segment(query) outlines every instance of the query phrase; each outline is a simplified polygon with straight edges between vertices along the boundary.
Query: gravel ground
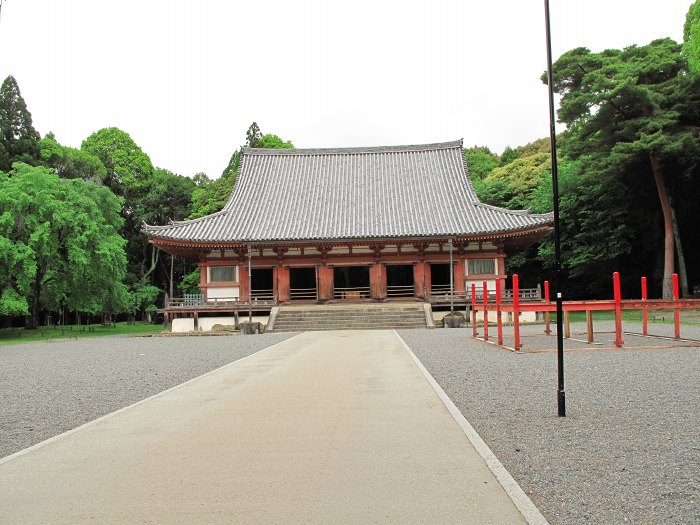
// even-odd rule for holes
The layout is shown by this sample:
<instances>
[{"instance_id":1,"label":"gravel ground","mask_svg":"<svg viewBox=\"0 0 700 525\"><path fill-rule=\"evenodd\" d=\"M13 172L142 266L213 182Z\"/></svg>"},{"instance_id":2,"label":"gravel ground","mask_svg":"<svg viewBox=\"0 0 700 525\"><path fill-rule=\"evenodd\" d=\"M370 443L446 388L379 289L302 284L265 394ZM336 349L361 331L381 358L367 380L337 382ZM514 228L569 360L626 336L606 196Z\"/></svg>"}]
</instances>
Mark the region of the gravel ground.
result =
<instances>
[{"instance_id":1,"label":"gravel ground","mask_svg":"<svg viewBox=\"0 0 700 525\"><path fill-rule=\"evenodd\" d=\"M290 337L295 334L264 334L251 336L203 337L106 337L68 341L0 346L0 458L8 455L114 411L253 353Z\"/></svg>"},{"instance_id":2,"label":"gravel ground","mask_svg":"<svg viewBox=\"0 0 700 525\"><path fill-rule=\"evenodd\" d=\"M565 354L567 418L556 418L556 353L512 353L470 338L471 330L401 330L401 336L552 524L612 523L642 523L675 524L700 523L700 348L651 348L669 341L641 339L650 348L594 351L570 351ZM681 336L700 340L699 327L683 327ZM596 334L607 349L615 334ZM585 325L572 325L572 333L585 333ZM612 324L598 323L595 330L611 330ZM542 332L543 326L524 328L529 333ZM556 348L556 340L551 336L546 348ZM566 341L565 348L580 347L579 343ZM532 348L536 338L524 342ZM637 331L627 325L624 330Z\"/></svg>"}]
</instances>

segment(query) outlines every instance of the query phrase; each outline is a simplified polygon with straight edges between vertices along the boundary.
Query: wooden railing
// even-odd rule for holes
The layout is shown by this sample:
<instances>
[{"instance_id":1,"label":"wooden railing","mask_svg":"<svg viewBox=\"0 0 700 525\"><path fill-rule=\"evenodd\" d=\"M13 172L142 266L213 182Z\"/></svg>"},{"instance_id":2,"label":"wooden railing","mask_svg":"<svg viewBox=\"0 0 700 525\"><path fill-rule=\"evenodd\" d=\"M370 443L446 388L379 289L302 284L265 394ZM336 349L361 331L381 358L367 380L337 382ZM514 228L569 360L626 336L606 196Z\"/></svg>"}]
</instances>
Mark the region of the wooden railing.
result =
<instances>
[{"instance_id":1,"label":"wooden railing","mask_svg":"<svg viewBox=\"0 0 700 525\"><path fill-rule=\"evenodd\" d=\"M181 298L166 298L165 309L195 309L199 308L203 309L221 307L240 309L251 307L263 307L265 308L277 305L277 298L275 294L267 290L262 291L253 291L252 296L236 297L218 297L205 300L203 296L198 294L187 294Z\"/></svg>"},{"instance_id":2,"label":"wooden railing","mask_svg":"<svg viewBox=\"0 0 700 525\"><path fill-rule=\"evenodd\" d=\"M314 286L314 288L290 288L289 295L291 300L317 300L318 296L317 294L317 290Z\"/></svg>"},{"instance_id":3,"label":"wooden railing","mask_svg":"<svg viewBox=\"0 0 700 525\"><path fill-rule=\"evenodd\" d=\"M370 289L367 285L367 287L334 287L334 299L343 300L349 300L366 299L370 297Z\"/></svg>"},{"instance_id":4,"label":"wooden railing","mask_svg":"<svg viewBox=\"0 0 700 525\"><path fill-rule=\"evenodd\" d=\"M387 285L387 297L415 297L415 289L414 285Z\"/></svg>"},{"instance_id":5,"label":"wooden railing","mask_svg":"<svg viewBox=\"0 0 700 525\"><path fill-rule=\"evenodd\" d=\"M444 285L440 285L440 289L436 290L437 287L432 287L431 293L428 297L429 302L435 304L461 303L463 304L472 302L472 298L471 289L460 291L455 291L451 296L448 284L445 291ZM535 288L519 289L519 299L533 301L542 300L540 287ZM513 302L513 292L511 288L503 291L502 302ZM480 289L476 288L475 293L477 302L482 303L484 297L483 288ZM488 302L491 303L495 302L496 298L495 290L488 290Z\"/></svg>"}]
</instances>

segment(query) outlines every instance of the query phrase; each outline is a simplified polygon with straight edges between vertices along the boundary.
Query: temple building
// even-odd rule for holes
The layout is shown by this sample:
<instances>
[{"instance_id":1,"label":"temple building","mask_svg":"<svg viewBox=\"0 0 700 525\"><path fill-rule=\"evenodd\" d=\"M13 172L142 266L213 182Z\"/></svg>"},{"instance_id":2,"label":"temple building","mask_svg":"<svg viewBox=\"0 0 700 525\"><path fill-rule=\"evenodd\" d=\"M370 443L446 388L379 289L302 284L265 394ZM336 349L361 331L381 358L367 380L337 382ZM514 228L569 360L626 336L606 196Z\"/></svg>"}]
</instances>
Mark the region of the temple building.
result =
<instances>
[{"instance_id":1,"label":"temple building","mask_svg":"<svg viewBox=\"0 0 700 525\"><path fill-rule=\"evenodd\" d=\"M201 218L158 226L143 225L150 242L166 252L198 260L201 271L201 288L204 305L232 305L258 301L263 304L285 305L300 302L343 302L430 301L430 297L451 292L464 294L472 282L488 281L490 289L506 277L504 263L508 250L533 244L552 228L552 215L502 209L481 203L473 190L460 141L435 144L385 147L313 149L243 149L238 176L229 200L221 211Z\"/></svg>"}]
</instances>

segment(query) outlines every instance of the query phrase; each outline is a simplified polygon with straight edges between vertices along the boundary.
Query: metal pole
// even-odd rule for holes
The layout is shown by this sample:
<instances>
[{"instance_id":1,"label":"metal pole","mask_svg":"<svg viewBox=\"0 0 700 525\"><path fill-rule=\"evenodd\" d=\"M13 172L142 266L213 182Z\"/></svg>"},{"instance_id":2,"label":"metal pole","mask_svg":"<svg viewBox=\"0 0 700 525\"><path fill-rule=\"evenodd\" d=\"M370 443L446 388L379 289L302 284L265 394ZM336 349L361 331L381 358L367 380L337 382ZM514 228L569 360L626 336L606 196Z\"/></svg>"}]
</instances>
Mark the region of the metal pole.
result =
<instances>
[{"instance_id":1,"label":"metal pole","mask_svg":"<svg viewBox=\"0 0 700 525\"><path fill-rule=\"evenodd\" d=\"M252 249L252 245L248 244L248 289L249 293L248 297L249 311L248 309L249 319L249 323L252 323L252 276L251 265Z\"/></svg>"},{"instance_id":2,"label":"metal pole","mask_svg":"<svg viewBox=\"0 0 700 525\"><path fill-rule=\"evenodd\" d=\"M563 319L563 308L561 266L561 252L558 181L556 150L555 114L554 105L550 23L549 0L545 0L545 14L546 36L548 84L549 100L552 178L554 233L555 263L555 278L557 321L557 357L558 379L557 393L558 417L566 417L566 411L564 377L563 329L562 325Z\"/></svg>"},{"instance_id":3,"label":"metal pole","mask_svg":"<svg viewBox=\"0 0 700 525\"><path fill-rule=\"evenodd\" d=\"M448 242L449 251L450 259L450 313L452 316L454 309L454 279L453 256L453 242L451 238Z\"/></svg>"}]
</instances>

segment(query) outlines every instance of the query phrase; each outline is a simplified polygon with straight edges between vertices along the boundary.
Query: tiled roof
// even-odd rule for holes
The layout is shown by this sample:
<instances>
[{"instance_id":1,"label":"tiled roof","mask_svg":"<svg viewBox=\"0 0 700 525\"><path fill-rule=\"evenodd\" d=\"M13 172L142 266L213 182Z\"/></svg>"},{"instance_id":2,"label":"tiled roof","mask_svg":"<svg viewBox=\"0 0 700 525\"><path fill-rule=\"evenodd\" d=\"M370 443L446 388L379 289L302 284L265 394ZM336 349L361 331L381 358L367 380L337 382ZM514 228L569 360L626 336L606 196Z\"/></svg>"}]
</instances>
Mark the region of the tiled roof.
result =
<instances>
[{"instance_id":1,"label":"tiled roof","mask_svg":"<svg viewBox=\"0 0 700 525\"><path fill-rule=\"evenodd\" d=\"M531 214L526 211L512 211L482 204L475 195L464 160L461 140L447 143L411 146L320 149L244 149L238 177L229 200L222 211L195 220L175 222L164 226L144 226L144 232L152 238L198 242L247 242L413 238L444 236L463 236L524 231L552 224L552 214Z\"/></svg>"}]
</instances>

